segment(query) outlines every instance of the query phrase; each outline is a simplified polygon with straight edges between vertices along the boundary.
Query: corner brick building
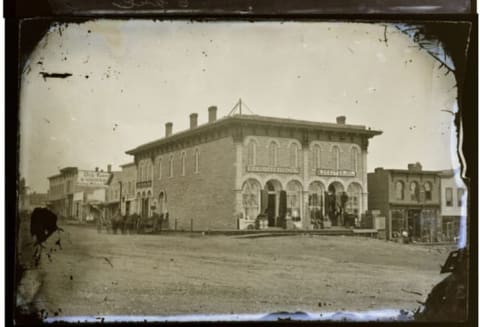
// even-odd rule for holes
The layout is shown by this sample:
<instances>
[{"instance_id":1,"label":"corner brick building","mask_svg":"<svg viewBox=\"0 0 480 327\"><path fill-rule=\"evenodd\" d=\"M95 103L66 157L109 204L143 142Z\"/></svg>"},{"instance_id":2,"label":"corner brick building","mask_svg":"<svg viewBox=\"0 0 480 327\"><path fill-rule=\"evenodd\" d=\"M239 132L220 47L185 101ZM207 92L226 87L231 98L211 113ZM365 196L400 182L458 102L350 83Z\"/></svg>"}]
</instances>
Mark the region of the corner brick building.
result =
<instances>
[{"instance_id":1,"label":"corner brick building","mask_svg":"<svg viewBox=\"0 0 480 327\"><path fill-rule=\"evenodd\" d=\"M197 113L190 114L190 129L172 135L172 123L167 123L165 137L125 152L133 156L137 171L136 194L137 198L136 211L143 216L168 213L171 227L188 230L252 228L258 215L263 214L269 227L278 226L281 221L291 220L297 228L311 229L314 219L320 219L326 226L343 224L338 214L342 196L348 195L348 199L343 207L345 212L358 217L367 210L367 157L368 139L382 132L368 129L359 125L348 125L343 116L337 118L337 123L324 123L249 115L233 115L216 120L217 108L211 106L208 110L208 123L199 126Z\"/></svg>"}]
</instances>

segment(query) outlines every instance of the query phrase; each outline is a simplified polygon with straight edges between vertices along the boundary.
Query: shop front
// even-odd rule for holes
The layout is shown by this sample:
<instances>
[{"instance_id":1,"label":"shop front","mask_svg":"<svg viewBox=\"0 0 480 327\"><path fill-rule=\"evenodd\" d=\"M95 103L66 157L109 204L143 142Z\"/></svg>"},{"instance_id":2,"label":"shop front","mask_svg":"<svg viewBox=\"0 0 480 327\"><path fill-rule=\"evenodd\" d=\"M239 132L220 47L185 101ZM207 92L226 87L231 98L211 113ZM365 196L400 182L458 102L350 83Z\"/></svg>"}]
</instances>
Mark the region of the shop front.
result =
<instances>
[{"instance_id":1,"label":"shop front","mask_svg":"<svg viewBox=\"0 0 480 327\"><path fill-rule=\"evenodd\" d=\"M441 217L439 217L439 209L437 208L408 206L410 207L402 207L392 208L390 211L390 231L392 239L398 239L402 238L402 235L408 235L409 240L416 242L430 243L435 242L439 242L443 240Z\"/></svg>"}]
</instances>

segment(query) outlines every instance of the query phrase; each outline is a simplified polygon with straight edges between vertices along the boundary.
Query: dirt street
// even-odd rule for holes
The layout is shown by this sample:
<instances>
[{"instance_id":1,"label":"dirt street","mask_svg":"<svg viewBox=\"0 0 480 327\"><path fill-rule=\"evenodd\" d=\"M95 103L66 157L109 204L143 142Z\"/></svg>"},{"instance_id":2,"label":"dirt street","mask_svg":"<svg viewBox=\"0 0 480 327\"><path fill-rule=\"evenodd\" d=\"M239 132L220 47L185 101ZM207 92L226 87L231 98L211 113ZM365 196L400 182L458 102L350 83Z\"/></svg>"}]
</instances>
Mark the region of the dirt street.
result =
<instances>
[{"instance_id":1,"label":"dirt street","mask_svg":"<svg viewBox=\"0 0 480 327\"><path fill-rule=\"evenodd\" d=\"M431 287L443 278L438 271L452 247L407 245L360 237L322 236L305 235L248 239L237 236L167 235L116 235L100 233L93 229L76 226L62 226L66 231L60 234L62 250L54 244L60 236L54 234L47 244L47 248L58 248L49 257L42 257L41 269L44 280L35 301L38 309L45 309L52 317L56 311L60 316L81 315L163 315L209 313L256 313L282 311L330 312L340 310L365 310L394 308L412 310L418 307L416 300L424 301Z\"/></svg>"}]
</instances>

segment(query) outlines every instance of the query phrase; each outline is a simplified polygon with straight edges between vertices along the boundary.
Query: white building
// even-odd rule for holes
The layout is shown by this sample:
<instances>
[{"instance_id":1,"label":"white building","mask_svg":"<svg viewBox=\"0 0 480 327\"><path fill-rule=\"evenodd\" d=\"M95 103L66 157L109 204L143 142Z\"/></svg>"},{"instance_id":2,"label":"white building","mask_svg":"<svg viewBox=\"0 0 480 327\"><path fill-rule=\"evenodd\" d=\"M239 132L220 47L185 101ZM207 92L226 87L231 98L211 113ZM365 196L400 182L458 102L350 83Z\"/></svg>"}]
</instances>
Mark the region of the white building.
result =
<instances>
[{"instance_id":1,"label":"white building","mask_svg":"<svg viewBox=\"0 0 480 327\"><path fill-rule=\"evenodd\" d=\"M466 187L460 176L460 172L459 168L454 170L446 170L440 172L441 181L440 185L441 189L441 202L442 231L445 240L452 241L458 237L462 229L461 226L463 220L463 230L466 231L467 196Z\"/></svg>"}]
</instances>

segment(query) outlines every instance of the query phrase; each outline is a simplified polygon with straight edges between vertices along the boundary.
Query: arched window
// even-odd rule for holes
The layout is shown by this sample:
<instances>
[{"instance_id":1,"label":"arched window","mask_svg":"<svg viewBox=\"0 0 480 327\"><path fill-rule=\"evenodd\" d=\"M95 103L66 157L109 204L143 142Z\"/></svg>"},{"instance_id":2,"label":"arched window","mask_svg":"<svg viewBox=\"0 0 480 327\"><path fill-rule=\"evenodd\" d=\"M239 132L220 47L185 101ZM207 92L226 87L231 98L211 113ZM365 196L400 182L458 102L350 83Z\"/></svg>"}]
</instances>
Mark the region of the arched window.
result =
<instances>
[{"instance_id":1,"label":"arched window","mask_svg":"<svg viewBox=\"0 0 480 327\"><path fill-rule=\"evenodd\" d=\"M290 146L290 163L291 167L296 168L298 167L298 146L296 143L292 143Z\"/></svg>"},{"instance_id":2,"label":"arched window","mask_svg":"<svg viewBox=\"0 0 480 327\"><path fill-rule=\"evenodd\" d=\"M185 176L185 152L182 152L181 156L182 172L182 176Z\"/></svg>"},{"instance_id":3,"label":"arched window","mask_svg":"<svg viewBox=\"0 0 480 327\"><path fill-rule=\"evenodd\" d=\"M418 201L418 197L419 191L417 182L411 182L410 185L410 200L414 201Z\"/></svg>"},{"instance_id":4,"label":"arched window","mask_svg":"<svg viewBox=\"0 0 480 327\"><path fill-rule=\"evenodd\" d=\"M256 164L256 144L254 140L250 140L250 141L248 144L248 165L253 166Z\"/></svg>"},{"instance_id":5,"label":"arched window","mask_svg":"<svg viewBox=\"0 0 480 327\"><path fill-rule=\"evenodd\" d=\"M334 165L334 169L338 170L339 169L340 157L340 151L338 147L336 146L335 145L332 149L333 155Z\"/></svg>"},{"instance_id":6,"label":"arched window","mask_svg":"<svg viewBox=\"0 0 480 327\"><path fill-rule=\"evenodd\" d=\"M169 177L173 177L173 155L170 155L169 164Z\"/></svg>"},{"instance_id":7,"label":"arched window","mask_svg":"<svg viewBox=\"0 0 480 327\"><path fill-rule=\"evenodd\" d=\"M146 164L146 174L145 179L147 180L151 180L151 176L152 168L151 161L147 161Z\"/></svg>"},{"instance_id":8,"label":"arched window","mask_svg":"<svg viewBox=\"0 0 480 327\"><path fill-rule=\"evenodd\" d=\"M321 168L321 149L319 145L316 145L315 144L313 153L314 157L314 167L317 169Z\"/></svg>"},{"instance_id":9,"label":"arched window","mask_svg":"<svg viewBox=\"0 0 480 327\"><path fill-rule=\"evenodd\" d=\"M194 172L197 173L199 172L199 150L197 149L195 149L195 159L194 168Z\"/></svg>"},{"instance_id":10,"label":"arched window","mask_svg":"<svg viewBox=\"0 0 480 327\"><path fill-rule=\"evenodd\" d=\"M403 200L404 198L404 183L401 181L397 181L395 184L395 196L396 200Z\"/></svg>"},{"instance_id":11,"label":"arched window","mask_svg":"<svg viewBox=\"0 0 480 327\"><path fill-rule=\"evenodd\" d=\"M432 187L430 182L426 182L424 185L425 195L425 200L428 201L432 200Z\"/></svg>"},{"instance_id":12,"label":"arched window","mask_svg":"<svg viewBox=\"0 0 480 327\"><path fill-rule=\"evenodd\" d=\"M351 153L352 157L351 159L352 163L352 167L353 171L357 172L359 169L359 160L358 149L355 147L353 147Z\"/></svg>"},{"instance_id":13,"label":"arched window","mask_svg":"<svg viewBox=\"0 0 480 327\"><path fill-rule=\"evenodd\" d=\"M268 151L269 157L269 165L275 167L277 164L277 159L278 147L276 143L272 141L269 145Z\"/></svg>"},{"instance_id":14,"label":"arched window","mask_svg":"<svg viewBox=\"0 0 480 327\"><path fill-rule=\"evenodd\" d=\"M138 179L139 181L143 181L144 180L143 171L143 162L141 162L139 163L138 172Z\"/></svg>"}]
</instances>

